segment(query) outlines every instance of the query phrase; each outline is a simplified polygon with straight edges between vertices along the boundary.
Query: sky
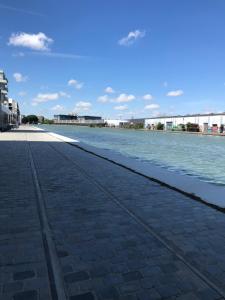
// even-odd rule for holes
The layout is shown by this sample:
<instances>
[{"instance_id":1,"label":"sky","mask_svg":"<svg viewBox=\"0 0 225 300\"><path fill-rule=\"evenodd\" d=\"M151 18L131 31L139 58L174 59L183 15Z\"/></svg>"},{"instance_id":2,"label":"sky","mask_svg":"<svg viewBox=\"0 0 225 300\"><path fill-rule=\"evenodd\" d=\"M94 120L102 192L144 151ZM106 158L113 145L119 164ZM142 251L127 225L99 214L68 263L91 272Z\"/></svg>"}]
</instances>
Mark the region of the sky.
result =
<instances>
[{"instance_id":1,"label":"sky","mask_svg":"<svg viewBox=\"0 0 225 300\"><path fill-rule=\"evenodd\" d=\"M225 0L81 0L66 0L62 1L48 0L0 0L0 69L4 70L9 82L9 96L19 102L22 114L36 114L51 118L56 114L76 113L80 115L97 115L107 118L136 118L165 115L218 112L225 112Z\"/></svg>"}]
</instances>

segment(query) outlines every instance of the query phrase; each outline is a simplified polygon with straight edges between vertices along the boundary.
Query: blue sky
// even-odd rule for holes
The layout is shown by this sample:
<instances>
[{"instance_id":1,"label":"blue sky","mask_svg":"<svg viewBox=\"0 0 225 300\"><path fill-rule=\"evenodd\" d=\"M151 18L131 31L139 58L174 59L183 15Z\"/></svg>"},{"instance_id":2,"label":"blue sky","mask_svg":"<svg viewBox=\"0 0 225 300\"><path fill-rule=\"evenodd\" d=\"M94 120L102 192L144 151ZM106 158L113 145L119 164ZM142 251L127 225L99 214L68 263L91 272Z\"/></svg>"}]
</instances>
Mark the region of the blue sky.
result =
<instances>
[{"instance_id":1,"label":"blue sky","mask_svg":"<svg viewBox=\"0 0 225 300\"><path fill-rule=\"evenodd\" d=\"M77 112L81 115L88 114L114 118L146 117L164 114L181 114L225 111L225 0L114 0L110 1L98 0L66 0L62 1L46 0L19 0L0 0L0 69L4 70L9 80L9 96L18 100L23 114L33 113L51 118L53 114Z\"/></svg>"}]
</instances>

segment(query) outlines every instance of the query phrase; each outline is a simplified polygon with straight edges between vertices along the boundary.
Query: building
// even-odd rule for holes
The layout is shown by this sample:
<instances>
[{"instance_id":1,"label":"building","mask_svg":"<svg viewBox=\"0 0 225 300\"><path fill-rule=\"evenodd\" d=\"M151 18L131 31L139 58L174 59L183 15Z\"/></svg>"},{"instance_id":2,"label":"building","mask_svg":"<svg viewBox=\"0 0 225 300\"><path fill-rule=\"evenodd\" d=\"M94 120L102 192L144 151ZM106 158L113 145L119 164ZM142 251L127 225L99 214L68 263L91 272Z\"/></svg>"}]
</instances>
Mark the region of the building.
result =
<instances>
[{"instance_id":1,"label":"building","mask_svg":"<svg viewBox=\"0 0 225 300\"><path fill-rule=\"evenodd\" d=\"M114 119L106 119L104 120L107 127L121 127L125 124L129 123L130 122L126 120Z\"/></svg>"},{"instance_id":2,"label":"building","mask_svg":"<svg viewBox=\"0 0 225 300\"><path fill-rule=\"evenodd\" d=\"M0 71L0 131L6 130L18 125L20 122L20 112L18 103L14 100L8 98L8 81L3 71L1 69Z\"/></svg>"},{"instance_id":3,"label":"building","mask_svg":"<svg viewBox=\"0 0 225 300\"><path fill-rule=\"evenodd\" d=\"M1 69L0 71L0 103L3 104L7 104L8 100L8 81L3 71Z\"/></svg>"},{"instance_id":4,"label":"building","mask_svg":"<svg viewBox=\"0 0 225 300\"><path fill-rule=\"evenodd\" d=\"M38 120L39 123L43 123L45 119L44 116L37 116Z\"/></svg>"},{"instance_id":5,"label":"building","mask_svg":"<svg viewBox=\"0 0 225 300\"><path fill-rule=\"evenodd\" d=\"M77 115L70 114L66 115L62 114L57 114L59 115L54 115L54 123L61 123L65 121L77 121Z\"/></svg>"},{"instance_id":6,"label":"building","mask_svg":"<svg viewBox=\"0 0 225 300\"><path fill-rule=\"evenodd\" d=\"M0 131L6 130L10 128L10 111L8 107L8 81L3 71L1 69L0 72Z\"/></svg>"},{"instance_id":7,"label":"building","mask_svg":"<svg viewBox=\"0 0 225 300\"><path fill-rule=\"evenodd\" d=\"M130 124L143 124L143 126L145 122L145 118L133 118L128 120Z\"/></svg>"},{"instance_id":8,"label":"building","mask_svg":"<svg viewBox=\"0 0 225 300\"><path fill-rule=\"evenodd\" d=\"M10 98L8 100L8 107L11 113L9 118L10 122L10 125L13 126L18 126L20 123L20 112L18 102Z\"/></svg>"},{"instance_id":9,"label":"building","mask_svg":"<svg viewBox=\"0 0 225 300\"><path fill-rule=\"evenodd\" d=\"M163 130L188 130L189 127L194 129L189 131L198 131L207 133L208 132L216 133L220 132L221 133L225 132L225 113L211 113L209 114L195 114L191 115L173 116L166 116L149 118L145 119L145 128L153 130L157 128L161 123Z\"/></svg>"},{"instance_id":10,"label":"building","mask_svg":"<svg viewBox=\"0 0 225 300\"><path fill-rule=\"evenodd\" d=\"M54 123L56 124L67 125L65 124L78 125L102 125L104 124L104 120L101 117L97 116L78 116L74 114L62 115L64 114L60 114L58 115L54 115Z\"/></svg>"}]
</instances>

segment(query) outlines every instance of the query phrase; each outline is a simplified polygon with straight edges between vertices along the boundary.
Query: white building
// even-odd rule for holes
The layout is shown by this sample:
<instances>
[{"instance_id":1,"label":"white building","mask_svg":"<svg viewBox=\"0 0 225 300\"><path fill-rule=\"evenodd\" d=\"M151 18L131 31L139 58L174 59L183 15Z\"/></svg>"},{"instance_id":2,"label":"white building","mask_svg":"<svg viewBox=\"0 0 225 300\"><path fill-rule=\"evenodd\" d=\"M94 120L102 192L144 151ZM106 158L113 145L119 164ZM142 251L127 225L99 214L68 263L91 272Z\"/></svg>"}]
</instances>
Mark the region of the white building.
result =
<instances>
[{"instance_id":1,"label":"white building","mask_svg":"<svg viewBox=\"0 0 225 300\"><path fill-rule=\"evenodd\" d=\"M163 124L164 128L164 130L170 130L175 129L182 128L182 125L186 126L189 123L194 124L199 126L199 130L203 132L207 132L209 131L216 132L221 131L221 129L225 130L225 113L214 113L216 114L213 113L209 114L198 114L192 115L174 116L152 117L154 118L145 119L145 128L153 129L157 129L156 128L159 123Z\"/></svg>"},{"instance_id":2,"label":"white building","mask_svg":"<svg viewBox=\"0 0 225 300\"><path fill-rule=\"evenodd\" d=\"M10 116L10 125L13 125L18 126L20 122L20 113L19 106L18 102L10 98L8 100L8 107L11 113Z\"/></svg>"},{"instance_id":3,"label":"white building","mask_svg":"<svg viewBox=\"0 0 225 300\"><path fill-rule=\"evenodd\" d=\"M130 122L126 120L114 119L106 119L104 120L108 127L119 127L126 123Z\"/></svg>"},{"instance_id":4,"label":"white building","mask_svg":"<svg viewBox=\"0 0 225 300\"><path fill-rule=\"evenodd\" d=\"M6 130L18 125L20 121L20 114L19 107L18 103L14 100L8 98L8 81L3 71L1 69L0 72L0 131Z\"/></svg>"}]
</instances>

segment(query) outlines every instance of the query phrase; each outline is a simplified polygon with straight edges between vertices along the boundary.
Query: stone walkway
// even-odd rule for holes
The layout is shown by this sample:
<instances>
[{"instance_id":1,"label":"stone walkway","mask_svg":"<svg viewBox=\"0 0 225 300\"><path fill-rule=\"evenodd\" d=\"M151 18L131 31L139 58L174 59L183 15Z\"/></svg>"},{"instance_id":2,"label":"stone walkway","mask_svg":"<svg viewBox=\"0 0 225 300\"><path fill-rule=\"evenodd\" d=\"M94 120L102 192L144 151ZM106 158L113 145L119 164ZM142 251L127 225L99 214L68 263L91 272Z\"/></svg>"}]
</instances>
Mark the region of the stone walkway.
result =
<instances>
[{"instance_id":1,"label":"stone walkway","mask_svg":"<svg viewBox=\"0 0 225 300\"><path fill-rule=\"evenodd\" d=\"M134 300L161 299L195 300L200 299L225 299L225 215L207 206L98 157L94 156L68 144L62 142L46 133L22 128L16 132L0 133L0 299L28 300L61 299L80 300L95 300L128 299Z\"/></svg>"}]
</instances>

